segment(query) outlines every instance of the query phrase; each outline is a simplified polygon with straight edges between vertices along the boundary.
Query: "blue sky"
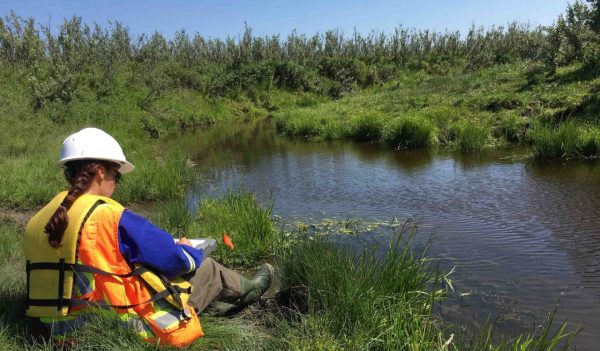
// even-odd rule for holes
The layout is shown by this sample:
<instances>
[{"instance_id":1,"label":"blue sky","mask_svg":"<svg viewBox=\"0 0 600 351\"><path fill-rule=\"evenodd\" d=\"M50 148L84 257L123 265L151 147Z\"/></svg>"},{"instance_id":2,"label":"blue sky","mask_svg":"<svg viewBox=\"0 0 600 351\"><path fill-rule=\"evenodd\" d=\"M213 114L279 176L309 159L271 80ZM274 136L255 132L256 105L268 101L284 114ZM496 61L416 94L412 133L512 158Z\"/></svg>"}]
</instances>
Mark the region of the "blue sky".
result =
<instances>
[{"instance_id":1,"label":"blue sky","mask_svg":"<svg viewBox=\"0 0 600 351\"><path fill-rule=\"evenodd\" d=\"M373 30L390 32L401 23L404 27L441 31L447 30L465 32L473 23L479 26L504 25L514 20L539 25L551 24L566 8L569 1L559 0L506 0L502 1L476 0L370 1L346 0L249 1L243 0L220 1L180 0L165 1L151 0L102 0L98 1L76 0L0 0L0 15L7 15L11 9L23 17L32 17L41 23L55 27L65 18L74 15L82 16L85 22L105 25L108 20L117 20L128 26L133 34L150 33L157 29L170 39L178 29L185 29L189 33L199 32L202 36L216 38L239 37L243 31L245 22L253 28L255 35L289 34L295 28L298 33L310 35L332 29L339 29L350 35L354 28L363 33Z\"/></svg>"}]
</instances>

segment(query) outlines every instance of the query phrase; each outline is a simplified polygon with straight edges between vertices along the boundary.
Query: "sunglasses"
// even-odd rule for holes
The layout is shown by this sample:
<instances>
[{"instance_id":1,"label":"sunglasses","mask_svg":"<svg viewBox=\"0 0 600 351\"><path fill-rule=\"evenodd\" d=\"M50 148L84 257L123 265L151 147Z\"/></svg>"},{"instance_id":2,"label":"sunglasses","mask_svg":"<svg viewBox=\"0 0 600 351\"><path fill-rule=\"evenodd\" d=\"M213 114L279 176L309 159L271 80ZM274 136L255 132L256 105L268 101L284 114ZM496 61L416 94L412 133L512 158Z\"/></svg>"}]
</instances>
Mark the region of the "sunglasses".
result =
<instances>
[{"instance_id":1,"label":"sunglasses","mask_svg":"<svg viewBox=\"0 0 600 351\"><path fill-rule=\"evenodd\" d=\"M121 179L122 174L119 172L115 170L114 169L115 173L115 177L114 175L115 183L118 184L119 184L119 183Z\"/></svg>"}]
</instances>

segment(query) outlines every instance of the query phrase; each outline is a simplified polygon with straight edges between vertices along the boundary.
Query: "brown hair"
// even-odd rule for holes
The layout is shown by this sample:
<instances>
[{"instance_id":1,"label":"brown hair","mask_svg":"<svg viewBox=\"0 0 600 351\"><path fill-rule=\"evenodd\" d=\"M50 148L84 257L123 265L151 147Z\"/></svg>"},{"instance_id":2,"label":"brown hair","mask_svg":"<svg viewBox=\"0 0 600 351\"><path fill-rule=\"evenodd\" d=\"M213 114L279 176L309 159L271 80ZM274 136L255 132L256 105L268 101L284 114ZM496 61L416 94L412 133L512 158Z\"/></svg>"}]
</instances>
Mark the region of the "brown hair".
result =
<instances>
[{"instance_id":1,"label":"brown hair","mask_svg":"<svg viewBox=\"0 0 600 351\"><path fill-rule=\"evenodd\" d=\"M103 166L108 169L112 168L109 162L93 160L78 160L66 163L65 177L71 185L67 195L44 228L44 232L48 234L48 241L51 246L56 249L60 247L62 238L69 222L67 212L79 196L83 194L89 189L96 174L99 168Z\"/></svg>"}]
</instances>

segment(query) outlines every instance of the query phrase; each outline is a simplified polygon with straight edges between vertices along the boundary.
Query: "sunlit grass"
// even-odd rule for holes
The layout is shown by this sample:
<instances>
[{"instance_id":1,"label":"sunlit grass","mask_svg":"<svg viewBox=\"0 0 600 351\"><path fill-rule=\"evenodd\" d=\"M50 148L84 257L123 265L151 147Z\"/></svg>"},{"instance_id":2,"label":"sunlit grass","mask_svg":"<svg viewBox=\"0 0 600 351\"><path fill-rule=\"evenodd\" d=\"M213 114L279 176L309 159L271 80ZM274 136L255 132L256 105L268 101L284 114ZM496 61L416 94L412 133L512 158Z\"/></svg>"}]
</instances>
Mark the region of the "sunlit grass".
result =
<instances>
[{"instance_id":1,"label":"sunlit grass","mask_svg":"<svg viewBox=\"0 0 600 351\"><path fill-rule=\"evenodd\" d=\"M571 76L577 75L586 68L578 64L558 69L555 77L550 78L540 75L532 80L530 73L537 65L526 63L505 64L474 71L452 70L446 75L425 74L421 72L403 71L395 79L381 86L362 90L338 100L320 102L301 107L288 105L275 113L278 129L286 134L316 139L344 138L352 140L359 140L388 142L391 147L427 147L431 145L454 148L463 152L472 152L500 145L533 145L537 157L550 158L597 157L596 137L598 101L594 96L595 87L599 82L598 75L592 75L583 81L572 80ZM559 126L568 122L573 119L581 130L580 134L567 126L559 131ZM429 138L416 138L420 131L431 133ZM413 122L405 126L401 121L409 115ZM395 141L392 135L399 136Z\"/></svg>"},{"instance_id":2,"label":"sunlit grass","mask_svg":"<svg viewBox=\"0 0 600 351\"><path fill-rule=\"evenodd\" d=\"M390 121L388 125L386 125L384 132L384 139L386 143L395 148L419 148L431 145L435 135L435 127L427 118L420 115L403 117Z\"/></svg>"}]
</instances>

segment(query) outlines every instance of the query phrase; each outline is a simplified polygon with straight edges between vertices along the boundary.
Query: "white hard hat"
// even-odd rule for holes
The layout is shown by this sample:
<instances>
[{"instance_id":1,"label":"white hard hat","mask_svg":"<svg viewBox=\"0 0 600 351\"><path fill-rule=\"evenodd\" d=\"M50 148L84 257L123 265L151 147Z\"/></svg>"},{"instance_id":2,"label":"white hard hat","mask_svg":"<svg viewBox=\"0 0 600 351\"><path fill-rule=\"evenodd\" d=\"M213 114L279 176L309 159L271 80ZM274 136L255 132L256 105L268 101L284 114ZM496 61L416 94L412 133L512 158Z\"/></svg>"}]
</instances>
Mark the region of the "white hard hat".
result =
<instances>
[{"instance_id":1,"label":"white hard hat","mask_svg":"<svg viewBox=\"0 0 600 351\"><path fill-rule=\"evenodd\" d=\"M63 168L67 162L75 160L88 159L105 160L113 162L121 166L118 170L121 174L125 174L134 170L134 165L127 161L123 152L119 144L112 136L101 130L96 128L85 128L67 137L64 141L61 150L61 158L58 164Z\"/></svg>"}]
</instances>

